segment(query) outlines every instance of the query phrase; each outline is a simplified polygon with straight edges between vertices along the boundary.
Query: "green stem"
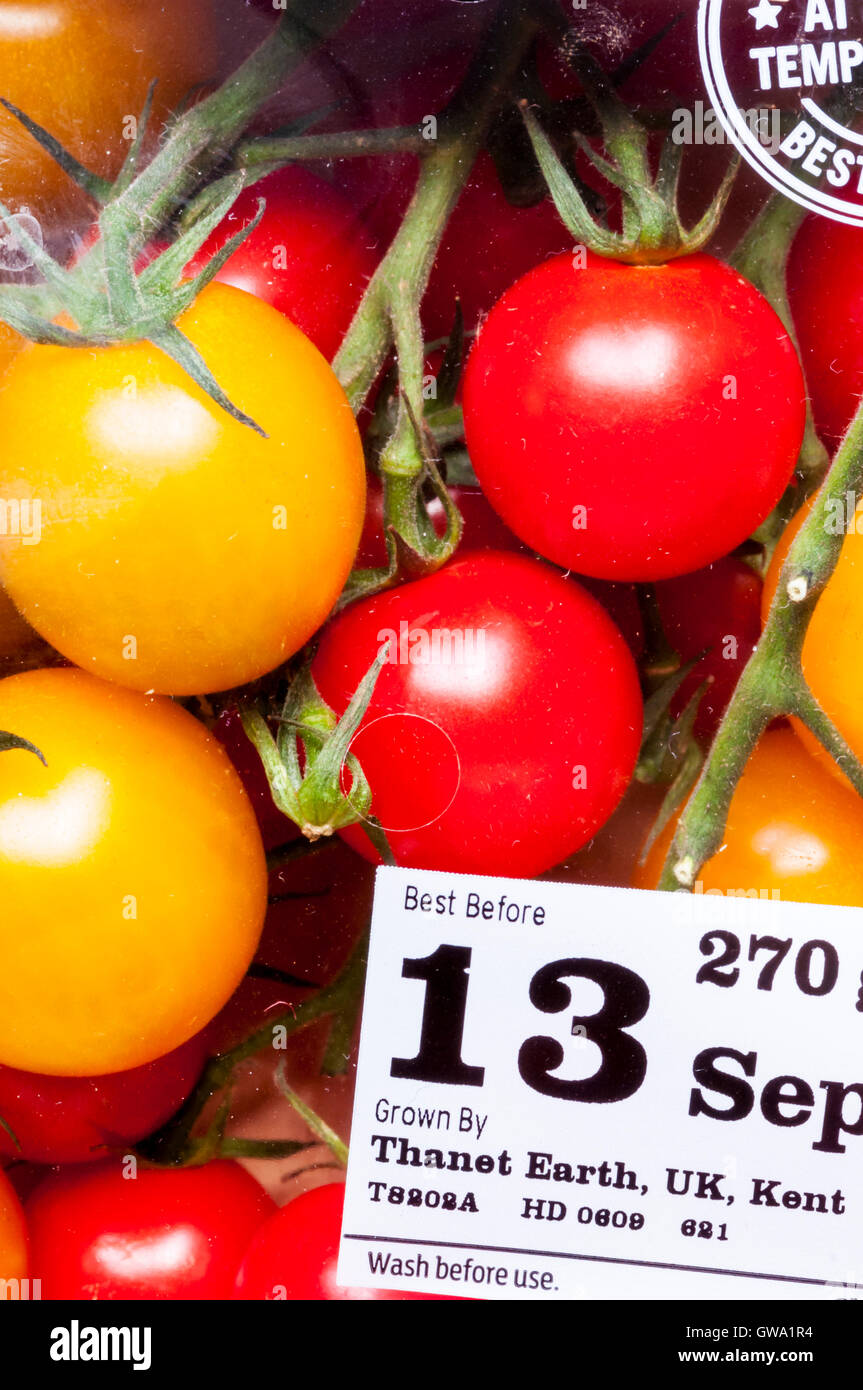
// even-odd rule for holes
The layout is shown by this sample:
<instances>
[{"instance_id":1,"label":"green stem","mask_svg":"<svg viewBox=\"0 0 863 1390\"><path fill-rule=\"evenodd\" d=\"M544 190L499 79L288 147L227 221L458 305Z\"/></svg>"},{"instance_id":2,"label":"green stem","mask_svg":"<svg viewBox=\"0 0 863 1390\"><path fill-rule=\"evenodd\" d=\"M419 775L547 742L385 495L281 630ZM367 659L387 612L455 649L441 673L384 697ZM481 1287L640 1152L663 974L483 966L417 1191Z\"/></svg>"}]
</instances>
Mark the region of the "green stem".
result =
<instances>
[{"instance_id":1,"label":"green stem","mask_svg":"<svg viewBox=\"0 0 863 1390\"><path fill-rule=\"evenodd\" d=\"M247 179L249 183L291 162L352 158L400 153L422 154L427 148L427 142L417 127L408 126L394 128L276 137L260 137L239 143L234 155L234 165L255 176Z\"/></svg>"},{"instance_id":2,"label":"green stem","mask_svg":"<svg viewBox=\"0 0 863 1390\"><path fill-rule=\"evenodd\" d=\"M443 233L483 144L492 116L513 81L525 51L543 23L540 7L524 4L522 0L502 0L482 47L448 109L441 115L437 142L423 154L418 182L400 229L372 279L333 365L355 412L360 411L391 350L395 348L399 377L399 400L395 428L380 457L380 472L384 485L384 533L393 538L390 564L386 570L360 571L349 582L346 601L380 591L404 574L416 577L435 571L452 556L461 538L461 519L440 478L424 419L423 383L425 351L419 311ZM444 502L448 523L443 537L438 537L429 518L421 487L426 479Z\"/></svg>"},{"instance_id":3,"label":"green stem","mask_svg":"<svg viewBox=\"0 0 863 1390\"><path fill-rule=\"evenodd\" d=\"M183 1106L162 1130L141 1146L147 1157L158 1163L179 1166L196 1153L196 1142L193 1135L197 1122L212 1099L230 1088L235 1070L243 1062L256 1056L273 1043L274 1029L284 1030L285 1039L323 1018L338 1016L343 1010L355 1016L358 1000L362 998L368 947L367 933L356 946L343 970L333 983L300 1003L275 1015L263 1026L229 1050L210 1059L206 1065L197 1085Z\"/></svg>"},{"instance_id":4,"label":"green stem","mask_svg":"<svg viewBox=\"0 0 863 1390\"><path fill-rule=\"evenodd\" d=\"M789 253L795 236L806 214L801 206L779 195L774 195L739 244L733 258L733 264L768 300L781 319L798 350L799 346L791 312L787 284L787 266ZM798 471L804 481L806 497L815 490L828 472L830 455L816 433L811 405L807 400L806 427L798 464ZM779 525L787 519L784 509L780 506ZM798 505L801 499L800 491L796 489L795 498Z\"/></svg>"},{"instance_id":5,"label":"green stem","mask_svg":"<svg viewBox=\"0 0 863 1390\"><path fill-rule=\"evenodd\" d=\"M520 59L539 27L538 17L520 0L503 0L483 50L475 59L463 85L447 112L441 116L437 145L424 156L416 191L400 228L368 288L333 365L356 412L363 405L399 331L407 360L398 359L402 383L419 418L422 414L422 340L418 320L418 310L444 230L483 143L491 116L518 68Z\"/></svg>"},{"instance_id":6,"label":"green stem","mask_svg":"<svg viewBox=\"0 0 863 1390\"><path fill-rule=\"evenodd\" d=\"M141 222L146 236L152 233L174 212L205 172L211 170L238 139L257 110L279 90L288 74L326 37L340 28L356 7L359 0L295 0L290 10L281 18L271 34L221 88L195 106L179 120L158 154L106 213L115 219L128 219L132 233L141 236Z\"/></svg>"},{"instance_id":7,"label":"green stem","mask_svg":"<svg viewBox=\"0 0 863 1390\"><path fill-rule=\"evenodd\" d=\"M348 1147L334 1131L289 1085L286 1079L284 1061L278 1064L275 1077L277 1089L302 1118L316 1138L327 1146L341 1165L346 1166L348 1158Z\"/></svg>"},{"instance_id":8,"label":"green stem","mask_svg":"<svg viewBox=\"0 0 863 1390\"><path fill-rule=\"evenodd\" d=\"M803 645L815 608L838 563L844 538L827 525L832 503L863 487L863 408L862 404L838 451L827 478L793 544L781 572L777 590L761 640L738 683L696 787L682 815L658 887L668 891L693 888L702 866L720 849L733 794L757 742L773 718L787 714L799 717L828 749L859 793L863 796L863 768L810 692L802 672Z\"/></svg>"}]
</instances>

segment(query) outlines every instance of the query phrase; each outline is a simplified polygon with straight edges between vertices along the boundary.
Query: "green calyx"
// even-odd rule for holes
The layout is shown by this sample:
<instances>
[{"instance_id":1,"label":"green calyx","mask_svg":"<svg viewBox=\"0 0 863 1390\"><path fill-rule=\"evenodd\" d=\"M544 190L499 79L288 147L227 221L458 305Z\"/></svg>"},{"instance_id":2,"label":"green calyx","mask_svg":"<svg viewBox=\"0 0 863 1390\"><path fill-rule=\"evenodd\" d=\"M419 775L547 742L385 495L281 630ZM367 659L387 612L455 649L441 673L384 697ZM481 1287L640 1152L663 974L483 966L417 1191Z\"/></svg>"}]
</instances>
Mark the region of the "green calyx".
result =
<instances>
[{"instance_id":1,"label":"green calyx","mask_svg":"<svg viewBox=\"0 0 863 1390\"><path fill-rule=\"evenodd\" d=\"M105 346L149 340L174 359L206 394L241 423L264 435L264 431L226 396L195 347L175 323L259 223L266 204L260 200L256 217L221 248L195 277L183 278L183 271L231 209L245 186L241 171L218 180L198 206L196 220L140 272L135 262L143 247L137 217L122 207L122 196L134 176L141 153L153 91L151 86L136 137L115 185L99 189L104 202L97 241L70 268L59 263L30 232L25 224L0 202L0 217L42 278L40 284L0 287L0 316L17 331L36 342L68 347ZM85 171L45 132L8 103L3 103L91 194L96 191L95 177ZM74 328L56 322L60 314L74 322Z\"/></svg>"},{"instance_id":2,"label":"green calyx","mask_svg":"<svg viewBox=\"0 0 863 1390\"><path fill-rule=\"evenodd\" d=\"M275 805L313 842L332 835L344 827L362 822L370 840L386 863L394 862L383 832L371 814L372 791L358 761L349 748L370 703L388 649L383 647L339 720L319 695L308 667L303 668L291 685L278 718L278 731L275 738L267 721L257 709L250 707L241 712L243 727L261 759ZM350 774L350 790L345 792L342 781L343 768Z\"/></svg>"},{"instance_id":3,"label":"green calyx","mask_svg":"<svg viewBox=\"0 0 863 1390\"><path fill-rule=\"evenodd\" d=\"M537 159L558 212L575 241L601 256L635 265L656 265L701 250L711 238L721 218L739 166L739 160L733 160L709 208L694 226L685 227L680 216L678 201L683 147L667 137L654 173L650 152L650 133L621 101L608 77L591 57L581 52L572 61L602 127L602 154L584 136L576 131L575 140L597 171L621 193L622 229L619 233L595 220L581 192L527 102L519 105Z\"/></svg>"},{"instance_id":4,"label":"green calyx","mask_svg":"<svg viewBox=\"0 0 863 1390\"><path fill-rule=\"evenodd\" d=\"M197 350L176 325L178 319L256 224L264 209L259 203L257 218L230 240L194 278L183 280L184 269L232 206L244 186L262 175L239 167L199 193L205 178L223 167L258 109L281 87L285 78L327 34L337 29L354 8L357 0L297 0L258 48L221 87L173 119L152 159L143 158L154 90L151 86L123 167L113 184L87 169L47 131L7 101L4 105L99 207L98 240L71 267L60 264L31 232L25 220L0 204L0 219L41 279L34 284L0 285L0 318L32 341L67 347L97 346L149 341L171 356L207 395L240 422L264 434L260 427L225 395ZM158 235L169 236L182 218L182 224L171 245L142 270L137 267L142 254Z\"/></svg>"}]
</instances>

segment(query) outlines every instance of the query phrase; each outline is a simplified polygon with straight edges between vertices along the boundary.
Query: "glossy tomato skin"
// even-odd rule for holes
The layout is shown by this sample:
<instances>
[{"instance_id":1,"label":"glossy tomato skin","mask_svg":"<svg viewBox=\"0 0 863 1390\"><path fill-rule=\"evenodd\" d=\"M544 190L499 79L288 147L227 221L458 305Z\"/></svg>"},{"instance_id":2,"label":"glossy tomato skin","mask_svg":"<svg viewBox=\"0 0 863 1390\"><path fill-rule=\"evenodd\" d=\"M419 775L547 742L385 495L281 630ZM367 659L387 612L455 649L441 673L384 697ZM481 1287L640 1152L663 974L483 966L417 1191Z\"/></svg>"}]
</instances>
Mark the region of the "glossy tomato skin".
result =
<instances>
[{"instance_id":1,"label":"glossy tomato skin","mask_svg":"<svg viewBox=\"0 0 863 1390\"><path fill-rule=\"evenodd\" d=\"M268 439L230 417L159 350L145 343L91 350L30 346L10 366L0 393L0 432L7 443L0 466L0 496L41 502L41 539L31 546L18 536L0 536L0 577L23 614L61 654L93 673L139 690L185 695L230 688L261 676L299 649L328 615L350 571L364 520L365 470L358 430L346 398L328 364L303 334L272 307L230 286L211 284L179 322L231 399L268 431Z\"/></svg>"},{"instance_id":2,"label":"glossy tomato skin","mask_svg":"<svg viewBox=\"0 0 863 1390\"><path fill-rule=\"evenodd\" d=\"M5 96L53 134L84 164L107 178L118 173L129 147L128 118L140 114L151 80L159 78L154 100L153 129L198 85L213 79L218 67L213 37L210 0L111 0L109 21L101 0L18 0L0 7L0 88ZM80 190L9 112L0 112L0 199L15 210L22 205L53 218L86 205Z\"/></svg>"},{"instance_id":3,"label":"glossy tomato skin","mask_svg":"<svg viewBox=\"0 0 863 1390\"><path fill-rule=\"evenodd\" d=\"M485 323L469 359L464 386L465 424L470 455L485 494L513 531L540 553L562 566L599 578L648 581L674 577L710 563L738 546L772 510L792 475L804 429L805 395L802 374L790 339L767 301L735 272L707 255L689 256L662 266L634 268L589 255L582 269L571 256L554 257L523 278L500 300Z\"/></svg>"},{"instance_id":4,"label":"glossy tomato skin","mask_svg":"<svg viewBox=\"0 0 863 1390\"><path fill-rule=\"evenodd\" d=\"M21 1279L28 1276L28 1241L24 1214L17 1196L9 1180L0 1168L0 1280Z\"/></svg>"},{"instance_id":5,"label":"glossy tomato skin","mask_svg":"<svg viewBox=\"0 0 863 1390\"><path fill-rule=\"evenodd\" d=\"M794 733L786 727L766 733L752 757L733 796L723 844L699 874L700 892L757 893L790 901L863 906L863 868L858 850L863 832L863 803L809 755ZM673 833L674 825L667 829L635 876L633 886L652 889L658 883Z\"/></svg>"},{"instance_id":6,"label":"glossy tomato skin","mask_svg":"<svg viewBox=\"0 0 863 1390\"><path fill-rule=\"evenodd\" d=\"M391 1301L442 1300L440 1295L371 1288L357 1288L339 1285L336 1278L344 1199L343 1183L330 1183L306 1192L292 1200L273 1215L255 1234L242 1262L236 1282L235 1298L239 1300L290 1301Z\"/></svg>"},{"instance_id":7,"label":"glossy tomato skin","mask_svg":"<svg viewBox=\"0 0 863 1390\"><path fill-rule=\"evenodd\" d=\"M858 657L858 636L863 625L863 507L858 507L852 517L846 512L834 522L848 528L838 563L812 615L803 646L802 661L804 675L816 698L859 758L863 758L863 667ZM763 615L766 620L777 592L780 573L793 541L810 512L810 505L805 505L786 530L774 554L764 588ZM809 730L795 720L795 728L814 757L835 776L842 777L841 769ZM787 605L791 601L783 594L781 601Z\"/></svg>"},{"instance_id":8,"label":"glossy tomato skin","mask_svg":"<svg viewBox=\"0 0 863 1390\"><path fill-rule=\"evenodd\" d=\"M218 272L217 280L254 294L286 315L329 360L335 355L377 263L369 235L349 200L325 180L301 166L287 166L246 189L186 271L196 274L227 241L255 217L259 199L266 200L266 210L260 223Z\"/></svg>"},{"instance_id":9,"label":"glossy tomato skin","mask_svg":"<svg viewBox=\"0 0 863 1390\"><path fill-rule=\"evenodd\" d=\"M817 428L827 444L837 446L855 413L863 388L863 231L813 214L804 221L793 244L788 267L789 298Z\"/></svg>"},{"instance_id":10,"label":"glossy tomato skin","mask_svg":"<svg viewBox=\"0 0 863 1390\"><path fill-rule=\"evenodd\" d=\"M255 1231L275 1209L275 1204L244 1170L232 1162L213 1162L200 1167L160 1170L138 1166L136 1176L124 1176L123 1164L107 1163L81 1170L70 1169L45 1179L25 1204L31 1235L31 1268L42 1281L42 1297L51 1300L212 1300L230 1298L240 1259Z\"/></svg>"},{"instance_id":11,"label":"glossy tomato skin","mask_svg":"<svg viewBox=\"0 0 863 1390\"><path fill-rule=\"evenodd\" d=\"M664 632L670 644L685 663L700 658L683 683L671 707L673 716L679 715L704 682L709 682L702 696L695 725L695 735L705 741L712 739L743 671L757 644L761 629L762 582L752 568L741 559L729 555L700 571L656 584L655 593Z\"/></svg>"},{"instance_id":12,"label":"glossy tomato skin","mask_svg":"<svg viewBox=\"0 0 863 1390\"><path fill-rule=\"evenodd\" d=\"M140 1068L99 1077L49 1077L0 1065L0 1117L12 1131L15 1139L0 1125L0 1156L47 1164L85 1163L105 1158L109 1149L127 1148L162 1126L186 1099L200 1075L208 1050L200 1033L172 1052Z\"/></svg>"},{"instance_id":13,"label":"glossy tomato skin","mask_svg":"<svg viewBox=\"0 0 863 1390\"><path fill-rule=\"evenodd\" d=\"M587 841L617 805L633 769L642 730L641 696L634 664L621 635L599 605L581 588L533 559L488 550L454 563L430 577L350 607L325 630L312 670L321 695L341 714L384 641L391 639L390 660L383 666L369 708L352 746L373 790L372 810L386 828L397 862L409 866L529 877L550 868ZM374 857L363 830L352 826L344 837L366 857Z\"/></svg>"},{"instance_id":14,"label":"glossy tomato skin","mask_svg":"<svg viewBox=\"0 0 863 1390\"><path fill-rule=\"evenodd\" d=\"M64 1076L99 1075L143 1065L179 1046L202 1028L232 994L252 959L263 924L267 893L266 865L253 811L226 754L200 723L179 706L114 687L74 669L25 672L0 682L0 728L21 734L43 752L47 767L30 751L14 749L0 756L0 935L4 965L0 978L0 1065Z\"/></svg>"}]
</instances>

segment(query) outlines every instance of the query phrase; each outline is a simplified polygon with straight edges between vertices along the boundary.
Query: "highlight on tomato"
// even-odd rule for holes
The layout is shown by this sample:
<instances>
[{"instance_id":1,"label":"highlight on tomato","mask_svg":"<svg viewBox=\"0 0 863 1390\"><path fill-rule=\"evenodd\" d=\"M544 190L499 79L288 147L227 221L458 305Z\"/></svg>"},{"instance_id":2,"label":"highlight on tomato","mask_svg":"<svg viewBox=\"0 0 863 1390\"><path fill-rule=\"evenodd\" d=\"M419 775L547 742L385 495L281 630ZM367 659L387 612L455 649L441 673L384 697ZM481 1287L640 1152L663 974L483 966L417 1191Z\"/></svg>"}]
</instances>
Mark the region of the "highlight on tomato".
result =
<instances>
[{"instance_id":1,"label":"highlight on tomato","mask_svg":"<svg viewBox=\"0 0 863 1390\"><path fill-rule=\"evenodd\" d=\"M805 423L805 386L793 344L770 304L734 270L707 255L694 254L660 265L631 267L575 248L572 254L549 259L513 286L491 311L470 354L464 384L464 410L468 449L482 488L507 525L526 543L557 564L598 578L653 581L685 574L719 559L746 540L778 502L795 468Z\"/></svg>"},{"instance_id":2,"label":"highlight on tomato","mask_svg":"<svg viewBox=\"0 0 863 1390\"><path fill-rule=\"evenodd\" d=\"M47 1076L0 1065L0 1158L16 1158L44 1164L83 1163L105 1158L110 1151L126 1152L128 1148L159 1128L178 1110L200 1076L208 1050L204 1037L200 1033L175 1050L143 1066L109 1075L84 1077Z\"/></svg>"},{"instance_id":3,"label":"highlight on tomato","mask_svg":"<svg viewBox=\"0 0 863 1390\"><path fill-rule=\"evenodd\" d=\"M734 793L722 845L700 872L696 892L718 891L731 896L762 897L787 901L863 906L863 870L858 849L863 833L863 802L810 756L792 730L786 727L767 731L758 745ZM634 876L633 887L654 888L658 883L676 824L668 826Z\"/></svg>"},{"instance_id":4,"label":"highlight on tomato","mask_svg":"<svg viewBox=\"0 0 863 1390\"><path fill-rule=\"evenodd\" d=\"M239 1263L254 1233L275 1209L275 1204L254 1179L236 1163L222 1160L184 1169L152 1169L128 1160L70 1169L46 1177L25 1203L30 1234L32 1275L41 1279L43 1300L217 1300L231 1298Z\"/></svg>"},{"instance_id":5,"label":"highlight on tomato","mask_svg":"<svg viewBox=\"0 0 863 1390\"><path fill-rule=\"evenodd\" d=\"M268 875L253 810L225 751L200 723L183 709L162 698L147 698L69 668L13 675L0 682L0 727L29 740L46 760L18 747L0 754L0 956L0 1065L62 1076L99 1075L141 1066L171 1051L200 1031L230 997L254 956L266 909Z\"/></svg>"},{"instance_id":6,"label":"highlight on tomato","mask_svg":"<svg viewBox=\"0 0 863 1390\"><path fill-rule=\"evenodd\" d=\"M40 543L28 545L24 536L0 535L0 578L23 615L65 657L94 674L138 690L188 695L225 689L259 678L295 653L323 622L338 597L352 566L364 519L365 469L358 429L341 387L319 351L284 316L257 298L227 285L211 284L179 322L229 397L266 431L266 438L230 416L157 347L143 343L87 350L31 345L12 363L0 394L0 433L5 442L0 468L0 497L18 503L22 516L39 506Z\"/></svg>"},{"instance_id":7,"label":"highlight on tomato","mask_svg":"<svg viewBox=\"0 0 863 1390\"><path fill-rule=\"evenodd\" d=\"M0 1280L20 1280L28 1276L28 1238L23 1210L13 1186L0 1168Z\"/></svg>"},{"instance_id":8,"label":"highlight on tomato","mask_svg":"<svg viewBox=\"0 0 863 1390\"><path fill-rule=\"evenodd\" d=\"M617 806L634 768L642 731L642 704L636 668L624 640L601 606L582 588L535 559L488 550L455 562L436 574L348 608L324 632L311 670L323 699L341 716L383 644L391 644L366 713L351 746L372 788L372 812L384 826L397 862L409 866L529 877L554 866L587 842ZM370 859L375 855L360 825L342 831L347 842Z\"/></svg>"}]
</instances>

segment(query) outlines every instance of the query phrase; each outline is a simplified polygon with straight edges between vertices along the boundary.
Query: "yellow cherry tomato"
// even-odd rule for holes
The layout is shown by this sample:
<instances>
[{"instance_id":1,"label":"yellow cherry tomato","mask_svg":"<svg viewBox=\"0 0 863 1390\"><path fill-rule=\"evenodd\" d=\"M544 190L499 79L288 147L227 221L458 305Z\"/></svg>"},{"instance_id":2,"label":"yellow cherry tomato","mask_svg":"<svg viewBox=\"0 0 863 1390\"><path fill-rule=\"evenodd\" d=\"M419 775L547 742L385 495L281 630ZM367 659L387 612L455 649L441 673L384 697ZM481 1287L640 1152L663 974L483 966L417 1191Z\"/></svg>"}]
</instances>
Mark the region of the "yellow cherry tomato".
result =
<instances>
[{"instance_id":1,"label":"yellow cherry tomato","mask_svg":"<svg viewBox=\"0 0 863 1390\"><path fill-rule=\"evenodd\" d=\"M17 0L2 0L0 7L0 93L44 127L86 166L107 178L119 173L151 80L157 79L152 120L156 130L197 85L213 79L218 69L210 0ZM58 220L87 206L83 193L10 113L0 109L0 200L15 210L24 205L39 216Z\"/></svg>"},{"instance_id":2,"label":"yellow cherry tomato","mask_svg":"<svg viewBox=\"0 0 863 1390\"><path fill-rule=\"evenodd\" d=\"M228 415L159 349L147 343L88 350L30 345L14 360L0 386L0 498L20 506L21 532L28 520L40 536L0 535L0 577L23 615L56 649L84 670L139 690L185 695L227 689L261 677L297 651L326 619L350 572L364 520L365 471L360 437L350 407L331 368L307 338L276 310L241 290L213 283L179 322L233 403L259 423L267 438Z\"/></svg>"},{"instance_id":3,"label":"yellow cherry tomato","mask_svg":"<svg viewBox=\"0 0 863 1390\"><path fill-rule=\"evenodd\" d=\"M26 1278L28 1268L28 1243L23 1210L11 1183L0 1169L0 1281Z\"/></svg>"},{"instance_id":4,"label":"yellow cherry tomato","mask_svg":"<svg viewBox=\"0 0 863 1390\"><path fill-rule=\"evenodd\" d=\"M245 974L260 935L268 896L265 860L254 814L239 778L222 747L189 713L165 699L140 696L70 668L21 673L0 682L0 728L30 740L44 754L46 766L29 750L0 751L0 1064L56 1075L93 1075L137 1067L165 1054L199 1031L221 1008Z\"/></svg>"},{"instance_id":5,"label":"yellow cherry tomato","mask_svg":"<svg viewBox=\"0 0 863 1390\"><path fill-rule=\"evenodd\" d=\"M699 876L700 891L719 890L728 894L774 897L790 901L863 906L863 866L859 852L863 837L863 801L809 756L790 728L780 728L766 733L754 753L735 792L721 849L705 864ZM676 824L668 827L635 875L633 887L654 888L658 883Z\"/></svg>"},{"instance_id":6,"label":"yellow cherry tomato","mask_svg":"<svg viewBox=\"0 0 863 1390\"><path fill-rule=\"evenodd\" d=\"M803 649L803 672L814 695L859 758L863 761L863 663L855 656L856 644L853 639L863 631L863 507L862 503L850 517L844 512L828 519L829 524L848 530L837 567L818 603L810 623ZM793 541L811 511L811 503L803 507L786 530L776 551L765 583L763 609L765 622L777 590L780 573ZM837 764L805 726L795 719L794 726L810 752L835 775L845 780Z\"/></svg>"}]
</instances>

